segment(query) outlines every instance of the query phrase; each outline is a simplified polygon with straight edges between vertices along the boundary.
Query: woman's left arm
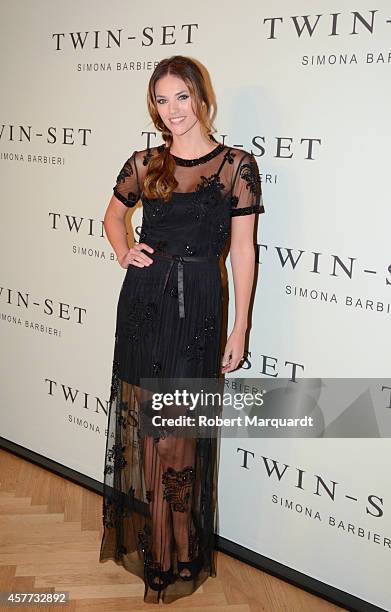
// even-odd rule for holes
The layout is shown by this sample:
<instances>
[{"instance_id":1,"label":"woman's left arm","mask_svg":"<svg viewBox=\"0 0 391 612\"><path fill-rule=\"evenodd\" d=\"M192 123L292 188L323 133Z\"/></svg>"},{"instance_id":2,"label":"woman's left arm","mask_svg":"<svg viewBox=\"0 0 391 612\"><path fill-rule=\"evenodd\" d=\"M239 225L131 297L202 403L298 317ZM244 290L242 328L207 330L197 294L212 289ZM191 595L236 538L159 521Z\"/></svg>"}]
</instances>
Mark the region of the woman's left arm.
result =
<instances>
[{"instance_id":1,"label":"woman's left arm","mask_svg":"<svg viewBox=\"0 0 391 612\"><path fill-rule=\"evenodd\" d=\"M232 223L230 257L234 287L235 301L235 319L233 328L226 345L222 362L221 373L229 372L237 368L244 355L245 337L248 325L248 313L254 278L255 264L254 229L255 213L239 217Z\"/></svg>"},{"instance_id":2,"label":"woman's left arm","mask_svg":"<svg viewBox=\"0 0 391 612\"><path fill-rule=\"evenodd\" d=\"M247 331L249 306L254 280L255 258L254 231L255 216L264 212L260 174L254 155L245 151L234 171L233 176L231 195L231 235L230 258L233 277L235 298L235 319L233 328L226 345L221 366L221 373L229 372L237 368L244 355L245 336Z\"/></svg>"}]
</instances>

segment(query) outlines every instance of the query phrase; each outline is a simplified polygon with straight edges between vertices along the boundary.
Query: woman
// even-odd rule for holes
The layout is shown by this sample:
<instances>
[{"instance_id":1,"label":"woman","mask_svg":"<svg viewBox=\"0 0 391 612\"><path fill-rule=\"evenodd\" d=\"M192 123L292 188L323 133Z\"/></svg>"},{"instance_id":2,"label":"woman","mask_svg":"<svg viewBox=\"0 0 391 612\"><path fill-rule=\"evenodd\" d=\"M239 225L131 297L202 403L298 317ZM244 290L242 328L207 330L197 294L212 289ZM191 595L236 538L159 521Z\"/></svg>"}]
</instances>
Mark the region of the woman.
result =
<instances>
[{"instance_id":1,"label":"woman","mask_svg":"<svg viewBox=\"0 0 391 612\"><path fill-rule=\"evenodd\" d=\"M218 438L179 436L164 428L149 435L140 435L141 423L152 422L151 395L143 392L141 379L195 378L222 379L222 375L237 368L243 356L249 304L253 282L255 259L253 236L255 215L264 212L258 167L251 153L216 142L212 122L215 111L203 72L195 61L183 56L174 56L159 62L151 77L147 94L148 110L164 141L161 145L134 152L124 164L118 176L104 220L105 231L121 265L126 271L118 303L105 465L103 516L104 531L99 560L113 559L145 582L144 602L169 602L191 593L210 576L215 576L214 532L217 524L217 506ZM222 290L219 260L229 236L231 240L230 254L235 292L235 320L221 360ZM124 218L128 208L133 208L140 199L143 205L143 220L139 243L128 248ZM172 407L172 415L187 414L182 405Z\"/></svg>"}]
</instances>

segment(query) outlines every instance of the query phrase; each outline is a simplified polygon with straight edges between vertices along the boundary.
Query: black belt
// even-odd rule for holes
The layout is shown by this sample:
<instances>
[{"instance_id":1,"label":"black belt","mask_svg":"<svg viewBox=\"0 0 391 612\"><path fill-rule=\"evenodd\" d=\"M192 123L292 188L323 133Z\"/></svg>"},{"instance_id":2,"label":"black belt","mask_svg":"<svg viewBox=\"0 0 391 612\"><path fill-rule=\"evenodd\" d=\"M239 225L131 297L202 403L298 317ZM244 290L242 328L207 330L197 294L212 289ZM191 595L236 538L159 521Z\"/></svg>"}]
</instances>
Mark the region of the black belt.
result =
<instances>
[{"instance_id":1,"label":"black belt","mask_svg":"<svg viewBox=\"0 0 391 612\"><path fill-rule=\"evenodd\" d=\"M175 262L177 262L178 274L178 292L179 314L180 319L185 317L184 300L183 268L183 263L208 262L218 264L218 257L200 256L183 256L169 253L162 251L155 250L153 253L146 253L150 257L158 256L172 261L171 262L166 274L163 287L163 293L164 293L171 271Z\"/></svg>"}]
</instances>

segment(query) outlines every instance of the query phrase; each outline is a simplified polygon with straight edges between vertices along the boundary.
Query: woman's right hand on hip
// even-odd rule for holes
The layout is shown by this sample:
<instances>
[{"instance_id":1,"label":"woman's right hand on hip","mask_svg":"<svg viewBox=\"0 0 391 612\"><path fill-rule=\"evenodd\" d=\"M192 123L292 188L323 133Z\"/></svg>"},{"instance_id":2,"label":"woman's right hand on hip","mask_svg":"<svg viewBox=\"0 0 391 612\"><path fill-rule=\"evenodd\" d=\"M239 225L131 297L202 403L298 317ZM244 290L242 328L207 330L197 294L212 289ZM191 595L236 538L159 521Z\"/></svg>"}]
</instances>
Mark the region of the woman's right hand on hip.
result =
<instances>
[{"instance_id":1,"label":"woman's right hand on hip","mask_svg":"<svg viewBox=\"0 0 391 612\"><path fill-rule=\"evenodd\" d=\"M143 267L148 266L154 261L144 253L143 250L153 253L154 249L145 243L140 243L131 248L130 248L128 252L120 258L118 260L122 268L126 268L130 265L133 265L137 267Z\"/></svg>"}]
</instances>

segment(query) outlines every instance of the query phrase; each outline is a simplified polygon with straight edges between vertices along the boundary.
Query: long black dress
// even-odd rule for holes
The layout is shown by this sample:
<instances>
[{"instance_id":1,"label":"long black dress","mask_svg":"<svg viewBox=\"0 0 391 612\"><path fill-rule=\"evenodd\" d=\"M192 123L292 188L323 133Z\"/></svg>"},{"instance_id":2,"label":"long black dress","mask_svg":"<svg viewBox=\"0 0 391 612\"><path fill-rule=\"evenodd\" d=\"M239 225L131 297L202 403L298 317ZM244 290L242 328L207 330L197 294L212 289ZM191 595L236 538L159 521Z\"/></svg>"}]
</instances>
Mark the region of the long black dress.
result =
<instances>
[{"instance_id":1,"label":"long black dress","mask_svg":"<svg viewBox=\"0 0 391 612\"><path fill-rule=\"evenodd\" d=\"M155 248L152 265L141 268L129 264L121 289L118 302L104 475L103 514L104 529L99 560L111 559L145 581L144 602L158 602L160 598L167 603L193 592L210 576L216 576L214 539L217 523L217 480L219 457L219 439L214 437L187 439L171 436L164 432L159 436L140 436L140 424L144 403L137 399L135 387L140 385L140 379L158 377L221 378L222 283L219 261L230 235L231 225L238 216L264 212L259 171L254 156L247 151L219 144L209 153L192 161L174 156L178 186L168 203L158 199L149 199L142 195L142 184L150 159L163 149L163 145L134 152L124 164L117 178L113 193L125 206L132 207L141 199L143 207L143 220L139 240ZM190 581L178 576L177 559L181 561L196 560ZM158 578L160 570L167 570L171 563L174 576L168 584ZM160 585L160 591L150 587L151 575Z\"/></svg>"}]
</instances>

